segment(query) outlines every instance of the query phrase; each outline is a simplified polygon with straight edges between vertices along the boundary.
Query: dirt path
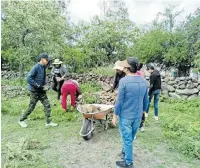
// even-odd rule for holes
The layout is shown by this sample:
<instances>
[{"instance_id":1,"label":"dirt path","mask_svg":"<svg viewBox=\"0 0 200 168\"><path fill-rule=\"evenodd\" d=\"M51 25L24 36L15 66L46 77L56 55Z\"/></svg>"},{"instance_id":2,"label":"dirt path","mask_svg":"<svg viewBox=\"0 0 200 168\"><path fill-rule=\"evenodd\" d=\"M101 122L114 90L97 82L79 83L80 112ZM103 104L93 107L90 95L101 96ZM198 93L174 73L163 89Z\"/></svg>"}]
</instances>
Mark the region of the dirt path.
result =
<instances>
[{"instance_id":1,"label":"dirt path","mask_svg":"<svg viewBox=\"0 0 200 168\"><path fill-rule=\"evenodd\" d=\"M67 141L62 141L58 143L52 143L51 148L47 149L44 153L47 158L49 158L49 154L52 153L52 150L59 152L58 160L61 167L69 168L116 168L115 160L121 160L118 156L121 149L121 141L118 130L117 128L113 128L105 131L100 127L98 127L95 132L91 140L85 141L79 137L73 137ZM134 164L136 168L194 168L193 164L189 165L185 159L179 154L170 150L168 146L165 142L161 142L152 150L146 149L140 140L142 134L135 140L134 157ZM148 144L148 138L146 143Z\"/></svg>"},{"instance_id":2,"label":"dirt path","mask_svg":"<svg viewBox=\"0 0 200 168\"><path fill-rule=\"evenodd\" d=\"M29 136L40 141L43 146L47 146L42 151L46 166L40 168L112 168L116 168L115 161L121 159L117 156L121 149L121 137L120 139L118 128L111 128L106 131L104 131L102 126L97 126L95 130L94 135L91 140L87 141L83 140L78 134L81 126L81 121L73 122L61 122L57 128L45 129L43 120L29 121L29 128L23 129L18 126L16 122L19 117L14 117L3 115L2 126L2 145L13 140L23 136ZM175 151L169 148L162 135L160 126L151 120L147 122L145 133L139 133L135 141L134 154L134 164L136 168L199 168L200 160L190 159Z\"/></svg>"}]
</instances>

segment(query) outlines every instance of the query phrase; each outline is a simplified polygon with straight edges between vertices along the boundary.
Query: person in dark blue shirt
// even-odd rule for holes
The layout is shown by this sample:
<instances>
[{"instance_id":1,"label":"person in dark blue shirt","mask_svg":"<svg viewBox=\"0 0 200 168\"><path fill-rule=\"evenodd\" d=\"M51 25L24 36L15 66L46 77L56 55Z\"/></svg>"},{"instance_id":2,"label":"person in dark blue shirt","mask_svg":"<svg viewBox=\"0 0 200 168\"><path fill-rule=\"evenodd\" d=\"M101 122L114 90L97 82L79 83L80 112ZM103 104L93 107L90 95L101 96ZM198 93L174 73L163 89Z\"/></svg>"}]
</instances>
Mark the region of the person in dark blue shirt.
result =
<instances>
[{"instance_id":1,"label":"person in dark blue shirt","mask_svg":"<svg viewBox=\"0 0 200 168\"><path fill-rule=\"evenodd\" d=\"M119 84L117 100L115 104L114 109L113 119L112 121L115 126L119 118L119 127L121 136L123 141L122 154L124 154L124 161L117 161L116 164L120 167L134 168L133 167L133 144L134 138L139 128L143 112L147 111L148 103L148 93L147 84L145 80L141 76L137 75L138 61L132 61L130 65L126 59L125 61L121 61L120 66L123 66L126 76L120 80Z\"/></svg>"},{"instance_id":2,"label":"person in dark blue shirt","mask_svg":"<svg viewBox=\"0 0 200 168\"><path fill-rule=\"evenodd\" d=\"M46 117L46 123L45 125L46 127L51 126L57 126L58 124L51 122L50 118L51 112L51 108L44 86L45 86L46 70L46 65L47 65L49 61L49 57L47 54L43 53L39 55L38 63L32 68L27 77L28 86L30 93L30 101L28 109L27 109L18 122L21 127L26 127L28 126L26 122L24 121L33 111L34 110L37 103L39 100L43 104Z\"/></svg>"}]
</instances>

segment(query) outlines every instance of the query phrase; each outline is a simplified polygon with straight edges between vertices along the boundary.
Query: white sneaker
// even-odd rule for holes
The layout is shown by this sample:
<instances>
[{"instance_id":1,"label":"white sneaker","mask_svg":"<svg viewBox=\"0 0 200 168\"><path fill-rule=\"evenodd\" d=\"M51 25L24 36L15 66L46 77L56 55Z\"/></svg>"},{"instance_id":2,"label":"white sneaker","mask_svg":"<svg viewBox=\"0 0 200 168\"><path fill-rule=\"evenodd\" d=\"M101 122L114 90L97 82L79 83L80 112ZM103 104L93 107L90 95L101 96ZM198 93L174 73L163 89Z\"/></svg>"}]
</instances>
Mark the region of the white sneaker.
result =
<instances>
[{"instance_id":1,"label":"white sneaker","mask_svg":"<svg viewBox=\"0 0 200 168\"><path fill-rule=\"evenodd\" d=\"M158 116L156 116L154 117L157 122L158 120Z\"/></svg>"},{"instance_id":2,"label":"white sneaker","mask_svg":"<svg viewBox=\"0 0 200 168\"><path fill-rule=\"evenodd\" d=\"M47 124L46 122L45 127L55 127L59 125L56 123L51 122Z\"/></svg>"},{"instance_id":3,"label":"white sneaker","mask_svg":"<svg viewBox=\"0 0 200 168\"><path fill-rule=\"evenodd\" d=\"M145 112L145 117L147 120L148 116L148 113Z\"/></svg>"},{"instance_id":4,"label":"white sneaker","mask_svg":"<svg viewBox=\"0 0 200 168\"><path fill-rule=\"evenodd\" d=\"M142 132L144 132L145 128L144 130L144 127L141 127L140 130Z\"/></svg>"},{"instance_id":5,"label":"white sneaker","mask_svg":"<svg viewBox=\"0 0 200 168\"><path fill-rule=\"evenodd\" d=\"M26 122L24 121L20 121L18 122L21 127L26 128L28 126Z\"/></svg>"},{"instance_id":6,"label":"white sneaker","mask_svg":"<svg viewBox=\"0 0 200 168\"><path fill-rule=\"evenodd\" d=\"M135 141L136 137L136 135L134 138Z\"/></svg>"}]
</instances>

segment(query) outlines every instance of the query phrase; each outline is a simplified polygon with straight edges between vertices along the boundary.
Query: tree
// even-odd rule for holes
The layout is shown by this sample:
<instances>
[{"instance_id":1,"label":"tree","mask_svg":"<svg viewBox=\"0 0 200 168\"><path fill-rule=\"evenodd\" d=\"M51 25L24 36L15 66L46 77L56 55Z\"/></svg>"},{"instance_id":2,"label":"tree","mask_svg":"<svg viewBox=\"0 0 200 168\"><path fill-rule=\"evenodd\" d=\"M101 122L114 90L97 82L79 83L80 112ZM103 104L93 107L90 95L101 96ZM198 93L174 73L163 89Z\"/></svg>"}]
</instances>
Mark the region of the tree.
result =
<instances>
[{"instance_id":1,"label":"tree","mask_svg":"<svg viewBox=\"0 0 200 168\"><path fill-rule=\"evenodd\" d=\"M175 30L176 26L176 19L183 11L184 10L176 11L175 12L175 7L176 9L177 5L170 5L166 8L165 8L164 12L160 12L158 13L156 18L153 22L153 24L156 28L157 27L161 28L170 33L171 33Z\"/></svg>"},{"instance_id":2,"label":"tree","mask_svg":"<svg viewBox=\"0 0 200 168\"><path fill-rule=\"evenodd\" d=\"M200 48L200 32L199 34L200 26L200 10L199 8L193 13L195 14L190 14L184 22L177 28L175 32L172 33L171 39L171 43L166 54L165 55L165 59L170 61L174 66L178 68L179 72L179 75L182 76L189 75L189 71L191 67L196 67L198 71L200 64L199 58Z\"/></svg>"},{"instance_id":3,"label":"tree","mask_svg":"<svg viewBox=\"0 0 200 168\"><path fill-rule=\"evenodd\" d=\"M153 30L147 33L138 40L134 46L133 51L135 56L137 56L141 61L146 62L152 62L163 63L164 61L164 55L167 49L167 45L169 44L170 37L169 33L161 29L157 29L159 30Z\"/></svg>"},{"instance_id":4,"label":"tree","mask_svg":"<svg viewBox=\"0 0 200 168\"><path fill-rule=\"evenodd\" d=\"M101 10L101 12L103 16L103 20L112 21L127 19L129 15L128 12L128 10L125 5L125 1L123 0L101 0L99 6Z\"/></svg>"},{"instance_id":5,"label":"tree","mask_svg":"<svg viewBox=\"0 0 200 168\"><path fill-rule=\"evenodd\" d=\"M166 67L175 66L178 70L179 76L183 76L188 75L189 71L191 67L199 67L200 63L199 53L200 51L200 39L199 41L200 36L199 32L200 28L200 13L198 8L195 13L190 15L184 23L176 24L175 18L182 12L180 11L174 12L174 6L166 9L164 13L160 13L160 15L165 16L163 21L160 24L158 21L158 17L153 23L153 27L148 31L144 33L134 46L133 49L134 54L141 58L143 61L150 62L155 62L164 64Z\"/></svg>"},{"instance_id":6,"label":"tree","mask_svg":"<svg viewBox=\"0 0 200 168\"><path fill-rule=\"evenodd\" d=\"M188 45L189 51L189 57L192 62L192 66L195 67L196 67L196 69L200 71L200 8L196 8L198 9L192 14L188 16L184 27L185 32Z\"/></svg>"},{"instance_id":7,"label":"tree","mask_svg":"<svg viewBox=\"0 0 200 168\"><path fill-rule=\"evenodd\" d=\"M70 29L66 21L65 17L61 16L61 10L58 5L55 1L12 1L8 0L2 2L2 10L5 16L2 22L2 57L6 59L19 70L22 74L27 64L35 61L37 56L42 52L46 52L52 56L58 56L62 54L66 39L70 36Z\"/></svg>"},{"instance_id":8,"label":"tree","mask_svg":"<svg viewBox=\"0 0 200 168\"><path fill-rule=\"evenodd\" d=\"M178 70L178 74L179 76L183 76L188 75L190 69L192 65L192 61L193 61L189 56L189 47L187 43L187 39L183 31L178 31L171 34L170 39L170 44L167 49L167 51L164 55L164 60L169 63L170 66L173 66L177 68Z\"/></svg>"},{"instance_id":9,"label":"tree","mask_svg":"<svg viewBox=\"0 0 200 168\"><path fill-rule=\"evenodd\" d=\"M128 55L128 48L133 45L136 40L138 34L138 30L133 23L129 20L128 16L128 12L126 7L124 1L120 0L116 0L114 1L103 1L101 6L102 12L104 16L103 17L99 16L94 17L89 24L85 23L85 24L81 23L78 27L79 31L78 35L75 36L78 42L77 46L85 53L85 55L89 56L89 66L100 66L105 65L105 62L110 63L119 59L125 59L126 57L132 55Z\"/></svg>"}]
</instances>

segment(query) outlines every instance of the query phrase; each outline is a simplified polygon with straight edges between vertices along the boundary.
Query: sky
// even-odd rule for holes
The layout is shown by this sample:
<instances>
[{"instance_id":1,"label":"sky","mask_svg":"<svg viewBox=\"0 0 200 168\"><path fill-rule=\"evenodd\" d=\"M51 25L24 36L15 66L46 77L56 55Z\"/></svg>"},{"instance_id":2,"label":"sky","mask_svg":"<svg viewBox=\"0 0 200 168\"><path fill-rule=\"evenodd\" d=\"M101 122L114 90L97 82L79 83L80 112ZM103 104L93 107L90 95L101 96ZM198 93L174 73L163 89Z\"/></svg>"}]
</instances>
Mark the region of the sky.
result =
<instances>
[{"instance_id":1,"label":"sky","mask_svg":"<svg viewBox=\"0 0 200 168\"><path fill-rule=\"evenodd\" d=\"M178 21L182 21L185 17L187 15L191 13L192 12L194 12L197 7L200 7L200 0L125 0L126 4L126 6L128 9L130 19L138 25L147 24L154 20L158 12L163 12L166 7L170 4L174 5L178 5L177 10L185 9L184 10L184 12L179 16ZM75 22L76 24L79 20L83 20L88 21L94 16L100 14L100 10L98 5L100 1L101 0L71 0L70 4L68 8L68 9L70 13L71 20Z\"/></svg>"}]
</instances>

